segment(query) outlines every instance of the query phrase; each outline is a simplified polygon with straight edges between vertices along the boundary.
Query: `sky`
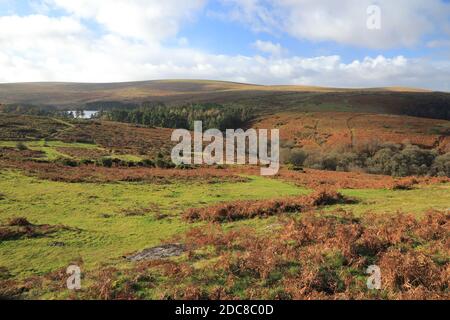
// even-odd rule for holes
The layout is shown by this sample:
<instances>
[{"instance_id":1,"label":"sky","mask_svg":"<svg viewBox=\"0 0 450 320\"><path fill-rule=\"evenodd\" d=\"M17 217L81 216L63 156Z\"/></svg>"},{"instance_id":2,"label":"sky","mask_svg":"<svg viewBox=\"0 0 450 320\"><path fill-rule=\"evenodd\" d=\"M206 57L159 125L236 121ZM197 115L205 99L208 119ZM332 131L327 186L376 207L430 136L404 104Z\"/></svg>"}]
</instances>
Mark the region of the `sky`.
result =
<instances>
[{"instance_id":1,"label":"sky","mask_svg":"<svg viewBox=\"0 0 450 320\"><path fill-rule=\"evenodd\" d=\"M45 81L72 82L113 82L167 79L209 79L261 84L287 84L344 87L377 87L394 86L417 87L450 92L450 0L199 0L0 0L0 83Z\"/></svg>"}]
</instances>

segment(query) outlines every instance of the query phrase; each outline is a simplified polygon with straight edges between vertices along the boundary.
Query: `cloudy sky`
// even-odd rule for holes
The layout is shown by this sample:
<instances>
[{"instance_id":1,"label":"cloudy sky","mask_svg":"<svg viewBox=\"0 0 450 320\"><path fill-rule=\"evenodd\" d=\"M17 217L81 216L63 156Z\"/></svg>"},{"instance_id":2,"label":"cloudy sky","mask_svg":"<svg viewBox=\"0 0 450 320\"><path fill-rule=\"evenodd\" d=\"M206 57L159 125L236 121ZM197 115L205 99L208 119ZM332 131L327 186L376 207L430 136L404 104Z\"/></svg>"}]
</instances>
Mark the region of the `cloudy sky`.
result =
<instances>
[{"instance_id":1,"label":"cloudy sky","mask_svg":"<svg viewBox=\"0 0 450 320\"><path fill-rule=\"evenodd\" d=\"M0 82L48 81L111 82L175 78L192 79L212 79L265 84L296 84L347 87L408 86L450 91L450 0L126 0L0 0ZM373 9L375 4L381 11Z\"/></svg>"}]
</instances>

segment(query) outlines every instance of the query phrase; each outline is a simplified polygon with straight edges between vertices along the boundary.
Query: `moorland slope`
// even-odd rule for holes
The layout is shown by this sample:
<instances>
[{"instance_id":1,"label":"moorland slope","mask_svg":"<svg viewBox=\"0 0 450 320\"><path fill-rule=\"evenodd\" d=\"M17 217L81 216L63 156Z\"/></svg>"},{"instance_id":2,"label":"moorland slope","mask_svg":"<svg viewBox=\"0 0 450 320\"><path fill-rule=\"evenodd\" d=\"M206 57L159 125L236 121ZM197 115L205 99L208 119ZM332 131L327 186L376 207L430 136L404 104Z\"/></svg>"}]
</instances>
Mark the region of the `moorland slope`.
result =
<instances>
[{"instance_id":1,"label":"moorland slope","mask_svg":"<svg viewBox=\"0 0 450 320\"><path fill-rule=\"evenodd\" d=\"M328 88L308 86L267 86L220 81L198 80L160 80L156 81L99 84L77 83L26 83L0 84L0 104L26 104L42 106L49 106L56 109L87 108L94 110L116 103L137 104L147 101L162 102L169 104L203 103L207 102L218 103L239 103L240 105L256 107L262 112L274 112L282 110L301 111L340 111L363 112L404 115L444 119L450 119L450 93L440 92L432 92L420 89L396 87L388 88L368 88L354 89Z\"/></svg>"}]
</instances>

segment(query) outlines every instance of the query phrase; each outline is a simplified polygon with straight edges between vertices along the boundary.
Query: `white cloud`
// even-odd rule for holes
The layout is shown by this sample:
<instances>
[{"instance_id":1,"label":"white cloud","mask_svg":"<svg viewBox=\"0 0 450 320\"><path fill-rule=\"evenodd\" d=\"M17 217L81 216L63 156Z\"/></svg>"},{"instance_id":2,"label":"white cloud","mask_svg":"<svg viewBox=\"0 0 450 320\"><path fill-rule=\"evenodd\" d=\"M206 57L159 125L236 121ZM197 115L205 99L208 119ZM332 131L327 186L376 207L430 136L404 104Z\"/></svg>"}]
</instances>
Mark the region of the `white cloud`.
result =
<instances>
[{"instance_id":1,"label":"white cloud","mask_svg":"<svg viewBox=\"0 0 450 320\"><path fill-rule=\"evenodd\" d=\"M169 49L157 44L144 44L129 41L110 34L93 42L74 37L55 43L37 40L30 55L16 53L22 51L12 42L11 52L0 51L0 82L42 81L108 82L173 78L216 79L265 84L296 84L344 87L372 87L396 85L450 90L449 81L450 65L443 63L439 64L424 60L410 60L401 56L388 58L382 56L344 63L339 56L322 56L310 58L298 57L278 57L214 55L188 48L173 48Z\"/></svg>"},{"instance_id":2,"label":"white cloud","mask_svg":"<svg viewBox=\"0 0 450 320\"><path fill-rule=\"evenodd\" d=\"M49 2L58 1L58 7L68 11L66 17L39 15L17 16L13 15L0 17L0 82L44 81L109 82L171 78L216 79L264 84L297 84L348 87L364 87L398 85L430 88L450 91L450 65L447 61L435 62L423 59L409 59L399 56L389 58L384 56L370 57L345 63L339 56L333 55L312 57L286 56L281 45L261 40L254 45L270 55L264 56L211 54L188 46L189 42L178 36L178 31L185 22L200 7L187 5L194 10L186 12L181 1L178 12L174 0L170 0L162 7L157 3L154 10L163 10L147 24L137 11L133 11L139 21L127 29L128 15L119 22L114 22L115 13L110 15L101 5L103 0L85 2L85 6L81 5L81 1L46 0L47 6L55 6ZM92 19L106 27L104 32L99 34L88 27ZM167 47L164 40L175 40L179 47ZM127 1L133 9L141 1ZM166 29L161 33L147 32L159 28ZM151 1L146 1L146 8L150 7ZM117 30L120 23L125 30ZM147 11L143 10L142 16L148 16Z\"/></svg>"},{"instance_id":3,"label":"white cloud","mask_svg":"<svg viewBox=\"0 0 450 320\"><path fill-rule=\"evenodd\" d=\"M417 45L424 35L440 30L444 30L449 27L450 3L439 0L379 0L375 2L371 0L228 0L224 2L231 6L229 19L238 20L247 24L255 31L280 32L286 32L299 39L304 39L312 41L332 41L343 44L373 48L385 48L411 46ZM381 30L368 30L367 25L367 8L374 4L380 5L381 13Z\"/></svg>"},{"instance_id":4,"label":"white cloud","mask_svg":"<svg viewBox=\"0 0 450 320\"><path fill-rule=\"evenodd\" d=\"M64 9L69 13L81 18L88 19L93 19L111 33L140 40L144 40L151 41L164 39L168 37L176 35L182 22L193 18L195 12L201 9L205 3L205 0L191 0L187 1L169 0L81 0L75 1L71 0L45 0L48 5L52 5Z\"/></svg>"},{"instance_id":5,"label":"white cloud","mask_svg":"<svg viewBox=\"0 0 450 320\"><path fill-rule=\"evenodd\" d=\"M51 38L60 37L64 38L72 35L82 33L85 29L79 22L79 21L71 17L50 18L50 17L43 15L30 15L25 17L15 16L0 16L0 40L4 41L9 39L14 40L18 38L26 38L27 40L31 40L35 37L44 37Z\"/></svg>"},{"instance_id":6,"label":"white cloud","mask_svg":"<svg viewBox=\"0 0 450 320\"><path fill-rule=\"evenodd\" d=\"M267 53L273 56L280 56L287 51L286 50L278 43L274 43L270 41L266 41L258 40L251 44L258 50L262 52Z\"/></svg>"},{"instance_id":7,"label":"white cloud","mask_svg":"<svg viewBox=\"0 0 450 320\"><path fill-rule=\"evenodd\" d=\"M239 21L247 23L255 32L264 32L273 33L278 28L279 22L277 19L278 12L276 6L271 6L271 1L265 0L221 0L221 2L230 7L230 11L221 13L217 12L210 12L210 15L225 19L223 20Z\"/></svg>"}]
</instances>

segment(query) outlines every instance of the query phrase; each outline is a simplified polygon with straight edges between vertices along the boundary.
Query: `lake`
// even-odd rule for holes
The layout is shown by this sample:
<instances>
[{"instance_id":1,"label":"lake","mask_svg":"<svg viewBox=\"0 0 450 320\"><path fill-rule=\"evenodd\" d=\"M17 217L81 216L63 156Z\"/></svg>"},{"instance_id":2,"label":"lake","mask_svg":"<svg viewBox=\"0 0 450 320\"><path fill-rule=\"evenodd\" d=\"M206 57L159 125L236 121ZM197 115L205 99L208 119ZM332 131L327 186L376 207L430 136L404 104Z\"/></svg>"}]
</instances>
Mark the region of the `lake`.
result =
<instances>
[{"instance_id":1,"label":"lake","mask_svg":"<svg viewBox=\"0 0 450 320\"><path fill-rule=\"evenodd\" d=\"M69 113L71 112L74 116L75 117L79 119L89 119L96 115L99 112L97 111L87 110L83 110L83 115L81 116L76 117L76 112L78 111L68 111Z\"/></svg>"}]
</instances>

